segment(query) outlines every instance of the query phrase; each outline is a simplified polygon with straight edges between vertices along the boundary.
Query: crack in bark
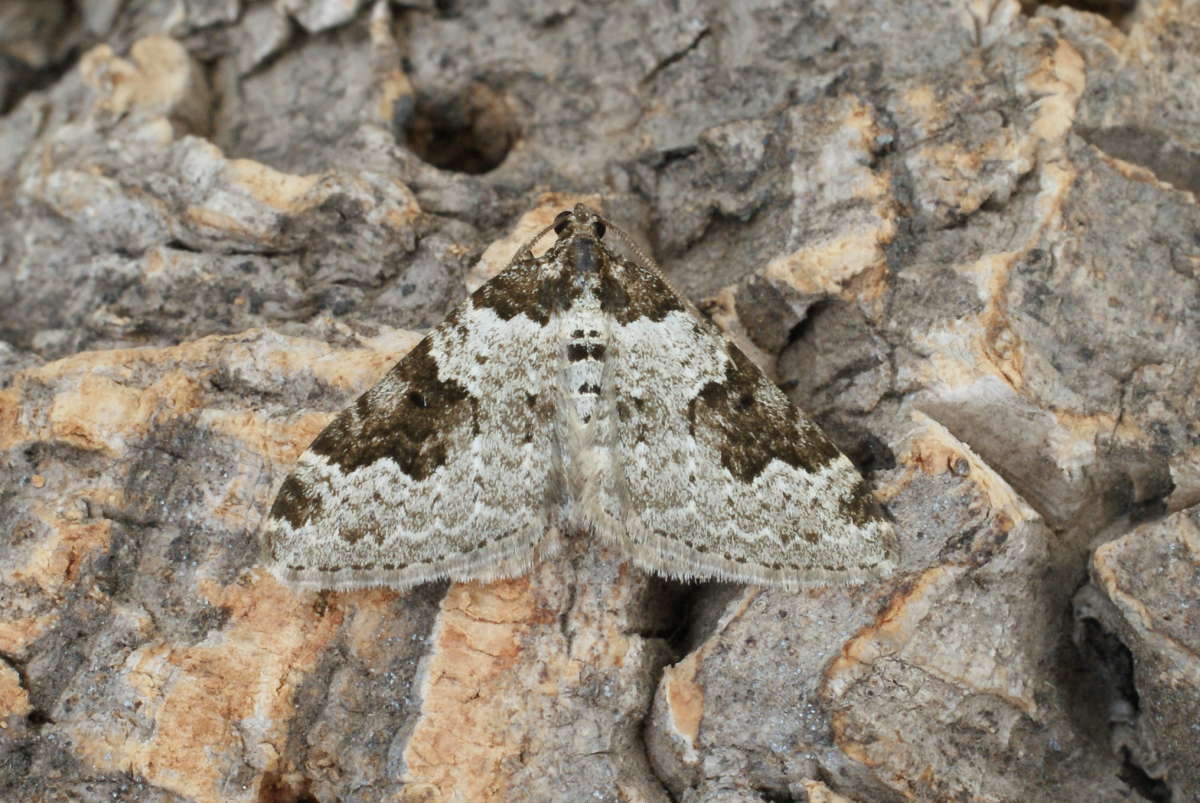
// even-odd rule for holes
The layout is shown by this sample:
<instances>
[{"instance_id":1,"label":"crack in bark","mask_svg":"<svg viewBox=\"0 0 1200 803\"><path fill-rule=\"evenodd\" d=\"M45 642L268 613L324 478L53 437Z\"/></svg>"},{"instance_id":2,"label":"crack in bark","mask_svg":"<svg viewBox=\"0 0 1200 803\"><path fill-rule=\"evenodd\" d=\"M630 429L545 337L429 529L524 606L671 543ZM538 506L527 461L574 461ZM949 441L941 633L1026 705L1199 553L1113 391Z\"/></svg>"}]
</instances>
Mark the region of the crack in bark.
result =
<instances>
[{"instance_id":1,"label":"crack in bark","mask_svg":"<svg viewBox=\"0 0 1200 803\"><path fill-rule=\"evenodd\" d=\"M694 51L704 39L711 35L711 29L705 25L687 45L659 61L640 81L640 85L645 86L653 82L657 76L674 64L682 60Z\"/></svg>"}]
</instances>

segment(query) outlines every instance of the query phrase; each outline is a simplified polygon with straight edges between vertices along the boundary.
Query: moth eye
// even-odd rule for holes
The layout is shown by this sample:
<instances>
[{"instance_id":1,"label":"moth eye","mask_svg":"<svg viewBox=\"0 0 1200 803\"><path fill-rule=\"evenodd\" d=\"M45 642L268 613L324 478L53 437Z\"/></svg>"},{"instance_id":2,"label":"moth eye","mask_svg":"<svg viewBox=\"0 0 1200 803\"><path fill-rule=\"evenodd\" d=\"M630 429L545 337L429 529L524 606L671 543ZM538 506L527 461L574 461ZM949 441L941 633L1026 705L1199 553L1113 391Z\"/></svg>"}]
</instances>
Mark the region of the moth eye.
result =
<instances>
[{"instance_id":1,"label":"moth eye","mask_svg":"<svg viewBox=\"0 0 1200 803\"><path fill-rule=\"evenodd\" d=\"M414 391L408 394L408 398L411 404L419 408L423 408L427 406L427 402L424 396L418 392Z\"/></svg>"},{"instance_id":2,"label":"moth eye","mask_svg":"<svg viewBox=\"0 0 1200 803\"><path fill-rule=\"evenodd\" d=\"M557 234L562 234L572 214L570 211L562 211L556 217L554 223L554 229Z\"/></svg>"},{"instance_id":3,"label":"moth eye","mask_svg":"<svg viewBox=\"0 0 1200 803\"><path fill-rule=\"evenodd\" d=\"M603 221L596 221L593 225L594 230L597 238L603 238L606 231L606 227Z\"/></svg>"}]
</instances>

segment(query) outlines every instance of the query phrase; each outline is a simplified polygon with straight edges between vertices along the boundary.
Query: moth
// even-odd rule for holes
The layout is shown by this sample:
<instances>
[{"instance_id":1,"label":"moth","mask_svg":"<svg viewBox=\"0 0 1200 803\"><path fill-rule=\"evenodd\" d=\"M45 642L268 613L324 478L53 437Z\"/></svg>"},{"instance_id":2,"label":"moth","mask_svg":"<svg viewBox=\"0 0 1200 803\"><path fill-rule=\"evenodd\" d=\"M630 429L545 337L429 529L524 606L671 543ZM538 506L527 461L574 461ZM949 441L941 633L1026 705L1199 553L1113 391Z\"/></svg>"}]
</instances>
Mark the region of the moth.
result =
<instances>
[{"instance_id":1,"label":"moth","mask_svg":"<svg viewBox=\"0 0 1200 803\"><path fill-rule=\"evenodd\" d=\"M518 251L510 265L468 298L314 440L281 486L262 532L264 561L278 578L295 587L316 589L405 588L435 579L486 580L523 575L538 556L553 554L564 535L584 531L611 544L640 568L677 579L713 578L788 588L886 577L896 567L897 539L854 466L722 332L672 289L650 260L633 261L612 251L603 241L610 224L593 210L578 204ZM552 230L557 239L543 255L534 257L532 246Z\"/></svg>"}]
</instances>

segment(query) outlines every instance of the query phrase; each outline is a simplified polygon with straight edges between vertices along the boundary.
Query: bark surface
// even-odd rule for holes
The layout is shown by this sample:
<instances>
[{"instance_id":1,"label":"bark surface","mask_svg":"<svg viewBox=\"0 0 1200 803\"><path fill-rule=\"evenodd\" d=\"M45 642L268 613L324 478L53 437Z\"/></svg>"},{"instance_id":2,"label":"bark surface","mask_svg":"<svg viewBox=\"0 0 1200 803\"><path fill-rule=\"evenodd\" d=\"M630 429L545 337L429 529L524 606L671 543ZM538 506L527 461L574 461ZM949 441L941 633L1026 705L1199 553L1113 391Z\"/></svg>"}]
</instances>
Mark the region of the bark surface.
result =
<instances>
[{"instance_id":1,"label":"bark surface","mask_svg":"<svg viewBox=\"0 0 1200 803\"><path fill-rule=\"evenodd\" d=\"M0 13L0 798L15 800L777 801L782 800L1200 800L1200 138L1200 2L1147 0L1107 17L1066 6L1023 8L1013 0L637 3L311 0L132 3L10 2ZM643 574L584 537L525 577L505 582L322 594L289 592L257 567L256 529L292 461L322 427L535 231L578 200L599 206L660 261L674 285L735 337L869 476L902 538L902 568L890 582L792 593L721 584L681 585Z\"/></svg>"}]
</instances>

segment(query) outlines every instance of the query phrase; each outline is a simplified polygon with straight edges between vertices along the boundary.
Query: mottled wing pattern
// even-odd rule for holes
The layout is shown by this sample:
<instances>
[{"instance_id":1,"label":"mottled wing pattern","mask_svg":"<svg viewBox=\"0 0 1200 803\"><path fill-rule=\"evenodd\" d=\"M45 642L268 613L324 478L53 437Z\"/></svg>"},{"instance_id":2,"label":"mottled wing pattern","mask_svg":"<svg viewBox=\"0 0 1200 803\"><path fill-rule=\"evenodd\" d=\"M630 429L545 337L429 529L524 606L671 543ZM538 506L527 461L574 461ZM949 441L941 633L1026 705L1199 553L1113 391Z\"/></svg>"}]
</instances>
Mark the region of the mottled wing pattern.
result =
<instances>
[{"instance_id":1,"label":"mottled wing pattern","mask_svg":"<svg viewBox=\"0 0 1200 803\"><path fill-rule=\"evenodd\" d=\"M722 333L672 290L655 268L619 258L601 243L606 223L589 209L581 206L557 216L553 228L559 239L542 258L528 253L473 295L316 439L282 485L264 530L265 559L279 577L299 587L344 589L380 585L402 588L436 578L486 579L523 573L538 552L552 552L560 527L584 527L613 542L641 567L677 578L712 577L788 587L887 576L896 565L896 538L852 465Z\"/></svg>"},{"instance_id":2,"label":"mottled wing pattern","mask_svg":"<svg viewBox=\"0 0 1200 803\"><path fill-rule=\"evenodd\" d=\"M888 576L894 567L897 553L894 532L878 512L866 485L852 464L723 333L674 293L657 271L613 256L606 267L628 305L610 311L621 325L613 327L607 368L618 419L614 463L623 474L605 506L624 519L620 528L597 527L601 534L620 539L637 564L673 577L709 577L790 587Z\"/></svg>"},{"instance_id":3,"label":"mottled wing pattern","mask_svg":"<svg viewBox=\"0 0 1200 803\"><path fill-rule=\"evenodd\" d=\"M547 335L557 300L538 295L547 280L546 268L529 255L479 289L316 438L281 487L263 531L264 560L277 576L297 587L346 589L380 585L402 588L437 578L484 579L520 574L530 566L535 547L553 526L547 496L555 450L551 442L557 343Z\"/></svg>"}]
</instances>

